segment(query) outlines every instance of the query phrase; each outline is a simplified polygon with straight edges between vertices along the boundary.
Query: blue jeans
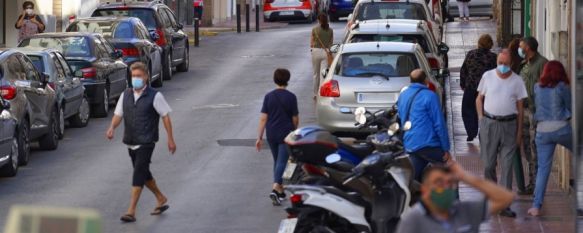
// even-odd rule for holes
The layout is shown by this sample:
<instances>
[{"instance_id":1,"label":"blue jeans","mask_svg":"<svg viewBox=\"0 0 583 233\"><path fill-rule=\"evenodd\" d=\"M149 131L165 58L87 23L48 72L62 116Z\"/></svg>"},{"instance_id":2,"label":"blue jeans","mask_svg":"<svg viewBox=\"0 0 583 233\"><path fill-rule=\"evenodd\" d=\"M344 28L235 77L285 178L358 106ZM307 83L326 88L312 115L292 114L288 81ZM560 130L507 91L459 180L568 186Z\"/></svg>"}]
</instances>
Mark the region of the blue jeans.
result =
<instances>
[{"instance_id":1,"label":"blue jeans","mask_svg":"<svg viewBox=\"0 0 583 233\"><path fill-rule=\"evenodd\" d=\"M426 168L429 163L443 164L444 162L443 157L445 153L441 148L437 147L427 147L429 148L424 148L414 152L410 152L410 158L415 170L415 179L420 182L422 178L424 169Z\"/></svg>"},{"instance_id":2,"label":"blue jeans","mask_svg":"<svg viewBox=\"0 0 583 233\"><path fill-rule=\"evenodd\" d=\"M282 177L286 167L289 156L287 151L286 144L282 143L277 143L269 142L269 144L273 157L274 161L273 174L274 172L273 182L278 184L282 184L284 182L283 181Z\"/></svg>"},{"instance_id":3,"label":"blue jeans","mask_svg":"<svg viewBox=\"0 0 583 233\"><path fill-rule=\"evenodd\" d=\"M548 181L549 176L551 172L554 152L557 144L561 145L572 151L572 128L570 124L556 131L545 133L537 132L535 140L538 157L538 170L536 175L535 194L533 205L533 207L540 209L542 205Z\"/></svg>"}]
</instances>

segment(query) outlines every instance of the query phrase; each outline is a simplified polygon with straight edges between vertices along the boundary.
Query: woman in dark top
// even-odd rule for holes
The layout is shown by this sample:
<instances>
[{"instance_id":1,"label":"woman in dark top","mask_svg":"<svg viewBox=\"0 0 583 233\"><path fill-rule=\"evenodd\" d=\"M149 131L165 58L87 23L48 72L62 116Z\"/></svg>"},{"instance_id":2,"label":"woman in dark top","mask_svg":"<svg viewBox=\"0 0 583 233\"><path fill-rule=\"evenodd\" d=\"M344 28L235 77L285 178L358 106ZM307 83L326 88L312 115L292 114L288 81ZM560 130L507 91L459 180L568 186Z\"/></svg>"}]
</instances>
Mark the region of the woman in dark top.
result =
<instances>
[{"instance_id":1,"label":"woman in dark top","mask_svg":"<svg viewBox=\"0 0 583 233\"><path fill-rule=\"evenodd\" d=\"M519 38L515 38L510 43L509 42L508 49L510 53L512 62L511 65L511 69L514 73L519 74L520 74L522 58L519 56L518 51L520 40Z\"/></svg>"},{"instance_id":2,"label":"woman in dark top","mask_svg":"<svg viewBox=\"0 0 583 233\"><path fill-rule=\"evenodd\" d=\"M284 140L289 133L297 128L299 122L297 100L296 96L291 92L286 89L290 76L290 72L286 69L276 69L274 73L274 81L277 86L276 89L266 94L264 98L258 130L258 137L256 143L256 147L259 152L261 148L263 140L263 133L266 131L268 143L272 153L274 161L274 178L273 189L270 195L273 205L280 205L285 196L282 184L282 176L286 167L288 158L287 149Z\"/></svg>"},{"instance_id":3,"label":"woman in dark top","mask_svg":"<svg viewBox=\"0 0 583 233\"><path fill-rule=\"evenodd\" d=\"M45 29L45 26L40 17L34 13L34 3L30 1L25 1L23 4L23 11L15 24L15 29L19 29L18 40L19 43L24 39L38 33L42 33Z\"/></svg>"},{"instance_id":4,"label":"woman in dark top","mask_svg":"<svg viewBox=\"0 0 583 233\"><path fill-rule=\"evenodd\" d=\"M467 54L460 71L460 81L461 87L464 92L462 102L462 116L465 128L468 135L467 141L473 141L478 133L478 118L476 106L476 99L478 95L477 88L483 74L487 71L496 68L497 64L497 55L489 51L493 45L493 41L490 35L484 34L478 39L478 48L470 51Z\"/></svg>"}]
</instances>

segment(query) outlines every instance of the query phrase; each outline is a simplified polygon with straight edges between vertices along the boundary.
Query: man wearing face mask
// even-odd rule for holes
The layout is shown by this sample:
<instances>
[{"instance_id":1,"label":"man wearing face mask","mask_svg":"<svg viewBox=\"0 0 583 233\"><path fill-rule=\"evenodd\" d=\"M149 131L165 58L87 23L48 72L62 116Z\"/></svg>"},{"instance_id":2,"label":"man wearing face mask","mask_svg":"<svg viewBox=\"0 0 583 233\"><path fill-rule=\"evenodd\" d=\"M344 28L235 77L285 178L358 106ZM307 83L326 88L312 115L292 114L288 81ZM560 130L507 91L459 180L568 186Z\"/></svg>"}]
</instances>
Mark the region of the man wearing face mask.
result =
<instances>
[{"instance_id":1,"label":"man wearing face mask","mask_svg":"<svg viewBox=\"0 0 583 233\"><path fill-rule=\"evenodd\" d=\"M425 171L421 188L421 201L413 206L408 212L404 213L397 228L397 233L423 233L427 232L436 233L445 233L456 232L475 233L479 232L480 225L490 214L495 214L509 206L513 200L514 196L511 192L489 181L469 174L458 164L454 161L450 161L448 167L440 166L434 166L429 168ZM476 200L461 201L457 200L454 188L457 181L461 181L483 193L485 195Z\"/></svg>"},{"instance_id":2,"label":"man wearing face mask","mask_svg":"<svg viewBox=\"0 0 583 233\"><path fill-rule=\"evenodd\" d=\"M513 157L516 150L521 145L522 137L522 129L518 126L522 125L523 115L523 100L528 96L523 80L519 76L510 70L511 56L508 50L504 50L498 55L497 68L486 72L483 76L479 84L478 89L479 94L476 100L477 111L480 123L480 155L485 167L484 177L497 183L496 167L499 153L501 161L501 177L500 184L510 190L512 190L512 175ZM516 217L516 214L508 208L500 212L500 215L508 217Z\"/></svg>"},{"instance_id":3,"label":"man wearing face mask","mask_svg":"<svg viewBox=\"0 0 583 233\"><path fill-rule=\"evenodd\" d=\"M18 39L18 43L19 42L26 38L36 34L41 33L45 30L45 26L43 22L39 16L34 13L34 3L30 1L25 1L22 6L23 10L16 23L14 28L19 29Z\"/></svg>"},{"instance_id":4,"label":"man wearing face mask","mask_svg":"<svg viewBox=\"0 0 583 233\"><path fill-rule=\"evenodd\" d=\"M112 120L111 125L107 131L106 136L109 140L113 139L115 130L123 119L125 129L123 139L123 143L127 145L129 153L134 169L130 204L126 214L121 217L121 221L126 222L136 222L135 214L138 201L144 185L154 194L157 200L157 204L151 215L160 215L169 208L166 197L159 189L150 171L149 167L155 144L158 140L158 132L159 120L161 116L167 134L168 144L168 149L172 155L176 150L176 145L173 137L171 120L169 114L171 110L168 104L161 93L149 87L147 81L149 78L148 69L145 64L139 62L135 62L130 67L132 78L132 88L127 89L119 98Z\"/></svg>"},{"instance_id":5,"label":"man wearing face mask","mask_svg":"<svg viewBox=\"0 0 583 233\"><path fill-rule=\"evenodd\" d=\"M524 37L519 44L518 54L523 60L521 66L520 75L524 81L527 89L528 97L524 104L524 115L523 124L519 126L522 128L523 144L518 150L524 155L527 162L529 182L526 188L525 192L518 194L533 194L537 167L537 161L535 137L536 133L536 122L534 119L535 108L534 101L534 87L536 83L538 83L544 67L548 60L538 53L538 43L536 39L532 37Z\"/></svg>"}]
</instances>

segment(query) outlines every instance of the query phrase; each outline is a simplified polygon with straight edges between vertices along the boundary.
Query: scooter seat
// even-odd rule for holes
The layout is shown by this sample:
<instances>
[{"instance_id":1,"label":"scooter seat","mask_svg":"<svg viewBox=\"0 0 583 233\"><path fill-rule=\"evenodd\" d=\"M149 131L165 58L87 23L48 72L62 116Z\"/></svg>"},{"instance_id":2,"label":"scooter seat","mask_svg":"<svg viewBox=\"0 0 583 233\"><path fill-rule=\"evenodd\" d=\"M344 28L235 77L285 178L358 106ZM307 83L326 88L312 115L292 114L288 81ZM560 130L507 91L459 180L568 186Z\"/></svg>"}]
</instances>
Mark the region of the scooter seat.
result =
<instances>
[{"instance_id":1,"label":"scooter seat","mask_svg":"<svg viewBox=\"0 0 583 233\"><path fill-rule=\"evenodd\" d=\"M362 199L361 195L355 192L346 192L332 186L325 186L321 188L323 188L329 193L338 196L351 202L355 204L359 205L368 209L369 203Z\"/></svg>"},{"instance_id":2,"label":"scooter seat","mask_svg":"<svg viewBox=\"0 0 583 233\"><path fill-rule=\"evenodd\" d=\"M339 142L338 144L340 149L346 150L347 151L355 155L362 160L368 156L373 153L374 149L369 146L354 146L346 144L342 142Z\"/></svg>"}]
</instances>

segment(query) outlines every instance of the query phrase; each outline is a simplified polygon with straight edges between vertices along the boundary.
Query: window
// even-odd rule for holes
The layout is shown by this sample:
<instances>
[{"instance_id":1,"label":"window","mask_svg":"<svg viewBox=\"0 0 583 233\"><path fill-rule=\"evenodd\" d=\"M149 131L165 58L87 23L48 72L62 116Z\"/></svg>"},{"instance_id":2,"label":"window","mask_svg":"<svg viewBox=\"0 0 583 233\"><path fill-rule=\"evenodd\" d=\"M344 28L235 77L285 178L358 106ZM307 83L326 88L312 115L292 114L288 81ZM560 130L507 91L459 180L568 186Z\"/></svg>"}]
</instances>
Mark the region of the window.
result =
<instances>
[{"instance_id":1,"label":"window","mask_svg":"<svg viewBox=\"0 0 583 233\"><path fill-rule=\"evenodd\" d=\"M73 77L73 74L69 65L64 57L59 53L55 53L55 54L57 58L61 64L65 72L65 75L68 77Z\"/></svg>"},{"instance_id":2,"label":"window","mask_svg":"<svg viewBox=\"0 0 583 233\"><path fill-rule=\"evenodd\" d=\"M57 81L63 81L65 78L65 71L62 65L58 59L54 54L51 54L51 58L52 58L56 69L57 77Z\"/></svg>"},{"instance_id":3,"label":"window","mask_svg":"<svg viewBox=\"0 0 583 233\"><path fill-rule=\"evenodd\" d=\"M121 22L115 27L115 31L113 37L113 38L120 39L129 39L134 38L134 36L133 29L131 24L127 22Z\"/></svg>"},{"instance_id":4,"label":"window","mask_svg":"<svg viewBox=\"0 0 583 233\"><path fill-rule=\"evenodd\" d=\"M140 19L147 27L149 29L156 29L157 25L155 17L154 10L148 9L133 9L98 9L91 15L95 17L102 16L117 16L136 17Z\"/></svg>"},{"instance_id":5,"label":"window","mask_svg":"<svg viewBox=\"0 0 583 233\"><path fill-rule=\"evenodd\" d=\"M409 75L411 71L419 67L413 54L403 53L350 53L348 54L343 54L342 57L335 70L335 74L347 77L371 77L377 75L388 77L403 77Z\"/></svg>"},{"instance_id":6,"label":"window","mask_svg":"<svg viewBox=\"0 0 583 233\"><path fill-rule=\"evenodd\" d=\"M361 4L358 9L356 19L361 21L365 20L384 19L404 19L423 20L427 20L425 9L423 5L418 3L384 2L371 2Z\"/></svg>"},{"instance_id":7,"label":"window","mask_svg":"<svg viewBox=\"0 0 583 233\"><path fill-rule=\"evenodd\" d=\"M84 37L56 37L52 38L48 37L44 38L40 37L23 40L19 46L20 47L33 47L52 48L56 49L61 52L68 57L91 57L92 55L91 48L88 40Z\"/></svg>"},{"instance_id":8,"label":"window","mask_svg":"<svg viewBox=\"0 0 583 233\"><path fill-rule=\"evenodd\" d=\"M42 73L45 72L44 62L42 57L40 56L28 55L29 59L30 59L37 70Z\"/></svg>"},{"instance_id":9,"label":"window","mask_svg":"<svg viewBox=\"0 0 583 233\"><path fill-rule=\"evenodd\" d=\"M110 54L107 51L105 47L101 41L97 38L94 39L94 40L96 47L96 54L99 54L99 57L104 58L110 58Z\"/></svg>"},{"instance_id":10,"label":"window","mask_svg":"<svg viewBox=\"0 0 583 233\"><path fill-rule=\"evenodd\" d=\"M176 17L173 12L169 9L165 9L167 15L173 27L176 27L177 26Z\"/></svg>"},{"instance_id":11,"label":"window","mask_svg":"<svg viewBox=\"0 0 583 233\"><path fill-rule=\"evenodd\" d=\"M38 71L34 68L34 66L29 60L29 59L22 55L17 55L17 56L21 63L22 64L21 67L22 68L24 69L23 72L26 80L37 81L41 81L40 78Z\"/></svg>"},{"instance_id":12,"label":"window","mask_svg":"<svg viewBox=\"0 0 583 233\"><path fill-rule=\"evenodd\" d=\"M5 72L6 81L22 80L26 80L26 76L22 67L22 65L16 56L17 55L13 55L9 57L8 57L6 61L3 66L3 69Z\"/></svg>"},{"instance_id":13,"label":"window","mask_svg":"<svg viewBox=\"0 0 583 233\"><path fill-rule=\"evenodd\" d=\"M432 52L429 47L428 42L423 35L415 34L391 35L367 34L356 34L351 37L349 41L350 43L367 42L403 42L416 43L420 45L425 53L430 53Z\"/></svg>"}]
</instances>

